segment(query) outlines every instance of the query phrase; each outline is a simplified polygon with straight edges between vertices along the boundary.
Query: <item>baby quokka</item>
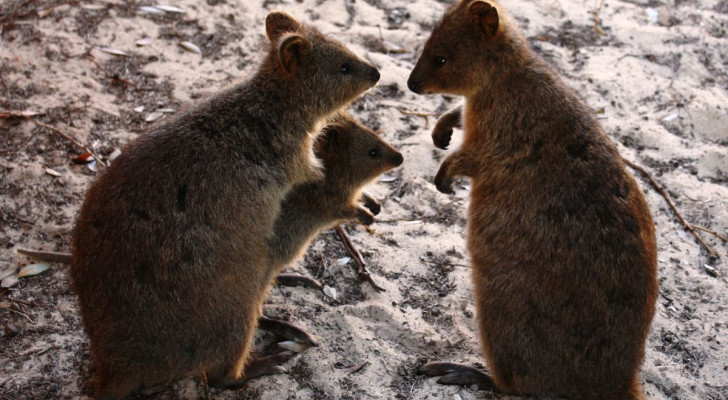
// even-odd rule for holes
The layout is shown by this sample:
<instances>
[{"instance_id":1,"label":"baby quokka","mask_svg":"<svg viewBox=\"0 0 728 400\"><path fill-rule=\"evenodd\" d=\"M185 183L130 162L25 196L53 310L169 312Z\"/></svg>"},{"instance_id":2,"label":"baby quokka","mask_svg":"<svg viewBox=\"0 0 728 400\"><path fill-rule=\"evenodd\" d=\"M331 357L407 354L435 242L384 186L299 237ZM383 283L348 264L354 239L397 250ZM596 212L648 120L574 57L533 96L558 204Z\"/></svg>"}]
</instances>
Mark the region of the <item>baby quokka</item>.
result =
<instances>
[{"instance_id":1,"label":"baby quokka","mask_svg":"<svg viewBox=\"0 0 728 400\"><path fill-rule=\"evenodd\" d=\"M407 83L411 90L419 94L446 93L464 96L465 106L447 113L433 131L433 141L438 147L447 148L453 127L464 126L464 144L444 160L434 180L438 190L450 194L455 176L469 177L472 183L467 243L473 261L472 276L481 343L489 373L456 363L436 362L422 367L427 375L442 375L441 383L472 384L510 394L579 399L623 400L644 398L638 376L657 294L655 233L649 209L633 177L626 170L616 149L581 98L565 85L557 73L529 48L521 32L495 1L461 0L452 6L434 28Z\"/></svg>"}]
</instances>

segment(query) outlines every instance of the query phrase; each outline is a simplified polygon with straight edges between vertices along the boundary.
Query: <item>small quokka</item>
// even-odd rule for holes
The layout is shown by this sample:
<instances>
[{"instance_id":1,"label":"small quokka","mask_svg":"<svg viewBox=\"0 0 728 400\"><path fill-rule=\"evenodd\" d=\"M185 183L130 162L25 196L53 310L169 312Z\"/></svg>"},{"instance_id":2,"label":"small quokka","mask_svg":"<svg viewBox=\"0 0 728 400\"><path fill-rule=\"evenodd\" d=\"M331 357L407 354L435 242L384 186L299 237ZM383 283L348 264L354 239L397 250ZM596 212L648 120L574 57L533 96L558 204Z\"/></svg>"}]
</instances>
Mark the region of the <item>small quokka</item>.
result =
<instances>
[{"instance_id":1,"label":"small quokka","mask_svg":"<svg viewBox=\"0 0 728 400\"><path fill-rule=\"evenodd\" d=\"M233 85L182 112L129 144L119 158L94 181L87 193L73 232L70 276L80 301L80 308L96 370L94 378L96 399L122 399L138 389L162 386L180 378L205 375L211 387L237 388L250 378L279 371L277 357L249 360L249 351L265 295L275 273L268 265L268 246L283 198L293 185L324 177L318 166L312 164L312 144L320 123L379 81L379 71L350 52L342 44L281 12L268 14L265 29L271 45L257 71L249 80Z\"/></svg>"},{"instance_id":2,"label":"small quokka","mask_svg":"<svg viewBox=\"0 0 728 400\"><path fill-rule=\"evenodd\" d=\"M447 147L453 127L463 121L464 144L444 160L434 180L441 192L450 193L454 176L470 177L472 185L467 242L473 265L472 277L482 348L490 374L456 363L436 362L423 366L424 372L450 384L474 384L508 394L579 399L623 400L644 398L638 375L658 291L655 235L649 209L633 177L627 172L618 152L583 101L565 85L557 73L529 48L522 34L497 3L478 0L460 0L450 8L432 32L407 83L414 93L446 93L465 96L464 115L455 110L445 115L432 135L436 146Z\"/></svg>"},{"instance_id":3,"label":"small quokka","mask_svg":"<svg viewBox=\"0 0 728 400\"><path fill-rule=\"evenodd\" d=\"M279 269L298 258L318 232L346 220L357 219L362 223L368 225L375 221L372 212L379 213L380 204L366 193L362 192L362 188L381 174L400 165L403 161L403 156L371 130L363 126L345 112L340 112L326 124L314 146L314 155L322 160L325 177L320 180L299 184L288 193L281 206L281 211L275 223L275 233L270 242L270 267ZM357 203L360 199L369 210Z\"/></svg>"}]
</instances>

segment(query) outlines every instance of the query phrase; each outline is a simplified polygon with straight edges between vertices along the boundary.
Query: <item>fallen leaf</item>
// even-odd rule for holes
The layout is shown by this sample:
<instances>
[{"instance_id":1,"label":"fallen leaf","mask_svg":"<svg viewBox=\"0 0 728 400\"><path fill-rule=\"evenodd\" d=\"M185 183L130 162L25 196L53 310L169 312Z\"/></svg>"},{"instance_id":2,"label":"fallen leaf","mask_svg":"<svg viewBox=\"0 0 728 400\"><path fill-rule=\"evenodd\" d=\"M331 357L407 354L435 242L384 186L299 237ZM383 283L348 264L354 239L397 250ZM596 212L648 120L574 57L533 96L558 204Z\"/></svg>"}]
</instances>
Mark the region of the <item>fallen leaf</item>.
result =
<instances>
[{"instance_id":1,"label":"fallen leaf","mask_svg":"<svg viewBox=\"0 0 728 400\"><path fill-rule=\"evenodd\" d=\"M73 164L87 164L93 161L94 159L91 153L87 152L86 152L72 159Z\"/></svg>"},{"instance_id":2,"label":"fallen leaf","mask_svg":"<svg viewBox=\"0 0 728 400\"><path fill-rule=\"evenodd\" d=\"M193 53L202 55L201 54L201 50L198 46L193 43L188 41L185 41L178 44L186 50Z\"/></svg>"},{"instance_id":3,"label":"fallen leaf","mask_svg":"<svg viewBox=\"0 0 728 400\"><path fill-rule=\"evenodd\" d=\"M329 287L327 284L325 287L324 285L323 293L327 296L333 299L336 299L337 294L337 290L335 288Z\"/></svg>"},{"instance_id":4,"label":"fallen leaf","mask_svg":"<svg viewBox=\"0 0 728 400\"><path fill-rule=\"evenodd\" d=\"M23 117L31 117L42 114L43 113L31 110L16 111L12 110L0 110L0 118Z\"/></svg>"},{"instance_id":5,"label":"fallen leaf","mask_svg":"<svg viewBox=\"0 0 728 400\"><path fill-rule=\"evenodd\" d=\"M91 159L93 160L87 164L86 165L89 170L93 172L96 172L97 168L97 164L95 159Z\"/></svg>"},{"instance_id":6,"label":"fallen leaf","mask_svg":"<svg viewBox=\"0 0 728 400\"><path fill-rule=\"evenodd\" d=\"M145 107L144 106L141 106L133 108L133 112L134 111L138 113L142 113Z\"/></svg>"},{"instance_id":7,"label":"fallen leaf","mask_svg":"<svg viewBox=\"0 0 728 400\"><path fill-rule=\"evenodd\" d=\"M158 109L157 112L168 113L172 113L176 112L176 110L171 108L161 108L163 109Z\"/></svg>"},{"instance_id":8,"label":"fallen leaf","mask_svg":"<svg viewBox=\"0 0 728 400\"><path fill-rule=\"evenodd\" d=\"M24 110L20 112L20 115L26 117L30 117L43 114L40 112L39 112L31 110Z\"/></svg>"},{"instance_id":9,"label":"fallen leaf","mask_svg":"<svg viewBox=\"0 0 728 400\"><path fill-rule=\"evenodd\" d=\"M18 279L17 275L13 274L13 275L7 277L3 279L0 283L0 287L5 288L9 288L17 284L18 283Z\"/></svg>"},{"instance_id":10,"label":"fallen leaf","mask_svg":"<svg viewBox=\"0 0 728 400\"><path fill-rule=\"evenodd\" d=\"M156 39L148 37L146 37L142 39L136 41L136 45L139 46L145 46L151 44L156 41Z\"/></svg>"},{"instance_id":11,"label":"fallen leaf","mask_svg":"<svg viewBox=\"0 0 728 400\"><path fill-rule=\"evenodd\" d=\"M0 302L0 309L9 309L11 306L11 304L12 303L3 301L4 302Z\"/></svg>"},{"instance_id":12,"label":"fallen leaf","mask_svg":"<svg viewBox=\"0 0 728 400\"><path fill-rule=\"evenodd\" d=\"M99 51L109 54L117 56L129 57L130 55L126 52L122 50L113 48L103 47L98 47Z\"/></svg>"},{"instance_id":13,"label":"fallen leaf","mask_svg":"<svg viewBox=\"0 0 728 400\"><path fill-rule=\"evenodd\" d=\"M82 8L87 10L96 11L104 9L108 7L106 5L98 4L82 4L81 7Z\"/></svg>"},{"instance_id":14,"label":"fallen leaf","mask_svg":"<svg viewBox=\"0 0 728 400\"><path fill-rule=\"evenodd\" d=\"M120 149L116 148L108 157L108 161L113 161L120 156L122 152L121 151Z\"/></svg>"},{"instance_id":15,"label":"fallen leaf","mask_svg":"<svg viewBox=\"0 0 728 400\"><path fill-rule=\"evenodd\" d=\"M0 271L0 280L4 279L9 276L14 274L15 273L17 269L15 268L10 268Z\"/></svg>"},{"instance_id":16,"label":"fallen leaf","mask_svg":"<svg viewBox=\"0 0 728 400\"><path fill-rule=\"evenodd\" d=\"M50 175L57 177L60 177L61 175L61 173L57 171L47 167L45 167L45 172Z\"/></svg>"},{"instance_id":17,"label":"fallen leaf","mask_svg":"<svg viewBox=\"0 0 728 400\"><path fill-rule=\"evenodd\" d=\"M153 122L157 120L163 116L165 114L162 112L156 111L151 113L145 118L146 123L147 122Z\"/></svg>"},{"instance_id":18,"label":"fallen leaf","mask_svg":"<svg viewBox=\"0 0 728 400\"><path fill-rule=\"evenodd\" d=\"M392 182L398 179L396 176L387 175L383 175L379 180L380 182L387 183Z\"/></svg>"},{"instance_id":19,"label":"fallen leaf","mask_svg":"<svg viewBox=\"0 0 728 400\"><path fill-rule=\"evenodd\" d=\"M44 272L50 268L50 264L46 262L38 263L28 265L20 269L17 275L18 278L29 276L34 276Z\"/></svg>"},{"instance_id":20,"label":"fallen leaf","mask_svg":"<svg viewBox=\"0 0 728 400\"><path fill-rule=\"evenodd\" d=\"M53 10L53 7L45 9L39 9L37 12L39 18L44 18L51 14Z\"/></svg>"},{"instance_id":21,"label":"fallen leaf","mask_svg":"<svg viewBox=\"0 0 728 400\"><path fill-rule=\"evenodd\" d=\"M161 15L165 14L165 12L155 7L147 6L142 6L138 8L140 9L139 10L145 13Z\"/></svg>"},{"instance_id":22,"label":"fallen leaf","mask_svg":"<svg viewBox=\"0 0 728 400\"><path fill-rule=\"evenodd\" d=\"M348 264L351 260L352 262L352 258L348 257L342 257L337 260L337 264L342 266Z\"/></svg>"},{"instance_id":23,"label":"fallen leaf","mask_svg":"<svg viewBox=\"0 0 728 400\"><path fill-rule=\"evenodd\" d=\"M173 6L166 5L162 4L159 4L154 6L154 8L165 11L165 12L176 13L184 14L186 11L180 8Z\"/></svg>"},{"instance_id":24,"label":"fallen leaf","mask_svg":"<svg viewBox=\"0 0 728 400\"><path fill-rule=\"evenodd\" d=\"M406 52L407 51L403 48L393 43L386 40L382 40L381 42L382 48L385 52L392 54L402 54Z\"/></svg>"},{"instance_id":25,"label":"fallen leaf","mask_svg":"<svg viewBox=\"0 0 728 400\"><path fill-rule=\"evenodd\" d=\"M283 341L285 342L280 342L279 341L278 346L284 349L295 352L295 353L299 353L311 347L310 345L293 341Z\"/></svg>"}]
</instances>

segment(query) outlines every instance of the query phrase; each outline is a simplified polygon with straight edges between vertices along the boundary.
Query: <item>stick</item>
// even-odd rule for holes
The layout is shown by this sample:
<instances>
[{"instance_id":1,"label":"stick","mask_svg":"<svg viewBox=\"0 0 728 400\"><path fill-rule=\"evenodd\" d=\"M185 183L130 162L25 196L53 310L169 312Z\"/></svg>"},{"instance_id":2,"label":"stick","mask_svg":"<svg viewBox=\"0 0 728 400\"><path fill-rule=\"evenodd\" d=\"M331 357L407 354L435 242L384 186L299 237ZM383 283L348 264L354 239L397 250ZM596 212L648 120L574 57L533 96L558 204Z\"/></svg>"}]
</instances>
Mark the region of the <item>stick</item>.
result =
<instances>
[{"instance_id":1,"label":"stick","mask_svg":"<svg viewBox=\"0 0 728 400\"><path fill-rule=\"evenodd\" d=\"M718 258L717 254L702 238L696 231L695 227L684 219L673 202L669 195L661 185L642 167L622 157L623 161L632 168L640 172L662 196L670 207L679 221L685 228L688 231L693 235L701 246L708 251L709 254L713 257Z\"/></svg>"},{"instance_id":2,"label":"stick","mask_svg":"<svg viewBox=\"0 0 728 400\"><path fill-rule=\"evenodd\" d=\"M441 115L437 113L419 112L417 112L409 111L398 108L398 112L399 110L403 115L412 116L419 116L424 118L431 117L438 117Z\"/></svg>"},{"instance_id":3,"label":"stick","mask_svg":"<svg viewBox=\"0 0 728 400\"><path fill-rule=\"evenodd\" d=\"M599 24L600 14L601 8L605 0L599 0L599 2L595 11L594 16L594 30L600 35L604 36L607 34L600 28Z\"/></svg>"},{"instance_id":4,"label":"stick","mask_svg":"<svg viewBox=\"0 0 728 400\"><path fill-rule=\"evenodd\" d=\"M721 235L715 231L699 226L691 224L693 228L711 234L720 239L724 241L728 242L728 238Z\"/></svg>"},{"instance_id":5,"label":"stick","mask_svg":"<svg viewBox=\"0 0 728 400\"><path fill-rule=\"evenodd\" d=\"M52 131L61 136L75 145L86 152L91 154L98 164L104 167L108 166L98 155L72 137L57 128L51 126L40 122L30 117L25 118L38 126L48 129Z\"/></svg>"},{"instance_id":6,"label":"stick","mask_svg":"<svg viewBox=\"0 0 728 400\"><path fill-rule=\"evenodd\" d=\"M355 247L347 233L344 230L340 224L335 229L337 234L339 237L348 253L352 256L357 266L357 271L360 282L366 280L375 291L382 292L386 291L383 287L379 286L372 278L360 253Z\"/></svg>"},{"instance_id":7,"label":"stick","mask_svg":"<svg viewBox=\"0 0 728 400\"><path fill-rule=\"evenodd\" d=\"M402 108L397 108L398 111L404 115L409 116L418 116L424 118L425 122L425 128L429 128L429 121L428 117L438 117L441 115L437 113L415 112L409 111L401 109Z\"/></svg>"}]
</instances>

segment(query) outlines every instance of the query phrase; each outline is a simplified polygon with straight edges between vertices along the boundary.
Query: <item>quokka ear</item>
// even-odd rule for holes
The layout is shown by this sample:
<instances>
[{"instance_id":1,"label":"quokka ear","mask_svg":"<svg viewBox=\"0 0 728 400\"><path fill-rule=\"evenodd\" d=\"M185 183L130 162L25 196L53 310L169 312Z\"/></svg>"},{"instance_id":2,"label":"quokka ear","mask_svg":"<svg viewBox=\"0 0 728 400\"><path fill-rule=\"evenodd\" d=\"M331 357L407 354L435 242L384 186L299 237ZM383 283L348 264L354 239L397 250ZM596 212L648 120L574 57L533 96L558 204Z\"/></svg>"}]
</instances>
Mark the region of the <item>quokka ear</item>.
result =
<instances>
[{"instance_id":1,"label":"quokka ear","mask_svg":"<svg viewBox=\"0 0 728 400\"><path fill-rule=\"evenodd\" d=\"M468 12L471 17L475 18L475 20L483 30L488 38L495 36L497 34L499 26L499 18L497 9L492 5L485 1L477 0L472 2L468 8Z\"/></svg>"},{"instance_id":2,"label":"quokka ear","mask_svg":"<svg viewBox=\"0 0 728 400\"><path fill-rule=\"evenodd\" d=\"M281 11L273 11L266 18L266 34L271 42L276 43L283 34L290 32L298 32L300 25L291 15Z\"/></svg>"},{"instance_id":3,"label":"quokka ear","mask_svg":"<svg viewBox=\"0 0 728 400\"><path fill-rule=\"evenodd\" d=\"M292 74L295 72L296 67L300 66L302 62L302 58L306 55L311 48L310 42L304 37L294 33L290 33L283 36L280 40L278 49L279 57L282 66L287 73Z\"/></svg>"},{"instance_id":4,"label":"quokka ear","mask_svg":"<svg viewBox=\"0 0 728 400\"><path fill-rule=\"evenodd\" d=\"M326 129L324 132L323 139L325 143L324 149L326 153L330 153L337 150L339 146L339 134L338 130L334 129Z\"/></svg>"}]
</instances>

